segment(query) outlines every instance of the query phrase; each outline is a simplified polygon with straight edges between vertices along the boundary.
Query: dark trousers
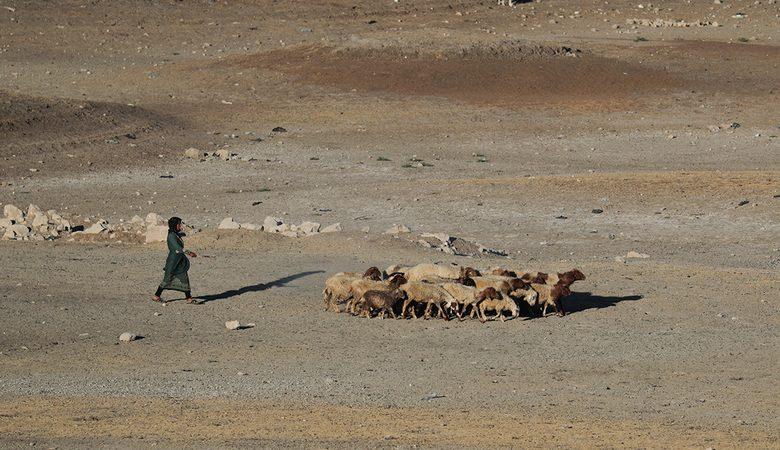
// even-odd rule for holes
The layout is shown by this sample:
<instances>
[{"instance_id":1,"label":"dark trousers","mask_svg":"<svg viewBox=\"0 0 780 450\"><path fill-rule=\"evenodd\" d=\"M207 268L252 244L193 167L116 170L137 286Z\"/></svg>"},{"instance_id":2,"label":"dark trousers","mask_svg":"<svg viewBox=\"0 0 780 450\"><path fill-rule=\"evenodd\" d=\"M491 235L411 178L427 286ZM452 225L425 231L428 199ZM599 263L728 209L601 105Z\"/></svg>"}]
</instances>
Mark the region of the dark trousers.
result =
<instances>
[{"instance_id":1,"label":"dark trousers","mask_svg":"<svg viewBox=\"0 0 780 450\"><path fill-rule=\"evenodd\" d=\"M160 287L158 287L157 292L156 290L155 296L160 297L164 289ZM190 298L192 297L191 292L192 291L187 291L185 292L186 298Z\"/></svg>"}]
</instances>

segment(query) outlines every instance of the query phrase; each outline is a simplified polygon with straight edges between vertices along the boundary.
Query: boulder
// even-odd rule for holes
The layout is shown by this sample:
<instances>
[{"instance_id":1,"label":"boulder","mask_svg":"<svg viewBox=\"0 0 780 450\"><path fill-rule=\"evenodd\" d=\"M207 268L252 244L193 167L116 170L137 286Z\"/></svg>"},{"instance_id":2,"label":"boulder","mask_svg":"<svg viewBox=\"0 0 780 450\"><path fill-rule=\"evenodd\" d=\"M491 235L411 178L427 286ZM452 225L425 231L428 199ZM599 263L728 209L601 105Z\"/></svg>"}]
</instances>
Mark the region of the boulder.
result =
<instances>
[{"instance_id":1,"label":"boulder","mask_svg":"<svg viewBox=\"0 0 780 450\"><path fill-rule=\"evenodd\" d=\"M168 232L168 227L164 225L150 225L146 227L145 240L146 243L159 242L164 242L167 240Z\"/></svg>"},{"instance_id":2,"label":"boulder","mask_svg":"<svg viewBox=\"0 0 780 450\"><path fill-rule=\"evenodd\" d=\"M99 234L105 231L108 227L108 222L102 219L100 219L82 232L88 234Z\"/></svg>"},{"instance_id":3,"label":"boulder","mask_svg":"<svg viewBox=\"0 0 780 450\"><path fill-rule=\"evenodd\" d=\"M137 215L135 215L131 218L130 223L136 225L140 225L145 224L145 219Z\"/></svg>"},{"instance_id":4,"label":"boulder","mask_svg":"<svg viewBox=\"0 0 780 450\"><path fill-rule=\"evenodd\" d=\"M321 230L321 233L327 233L340 232L342 231L342 227L340 223L335 223L326 227Z\"/></svg>"},{"instance_id":5,"label":"boulder","mask_svg":"<svg viewBox=\"0 0 780 450\"><path fill-rule=\"evenodd\" d=\"M34 219L32 221L32 227L36 229L40 229L42 227L46 228L47 227L49 223L49 219L45 214L41 213L40 214L34 215Z\"/></svg>"},{"instance_id":6,"label":"boulder","mask_svg":"<svg viewBox=\"0 0 780 450\"><path fill-rule=\"evenodd\" d=\"M11 204L6 204L3 209L4 217L13 221L17 223L23 222L25 218L24 213L20 209L15 206Z\"/></svg>"},{"instance_id":7,"label":"boulder","mask_svg":"<svg viewBox=\"0 0 780 450\"><path fill-rule=\"evenodd\" d=\"M305 221L298 227L298 231L306 235L311 235L319 233L321 226L320 224L315 222Z\"/></svg>"},{"instance_id":8,"label":"boulder","mask_svg":"<svg viewBox=\"0 0 780 450\"><path fill-rule=\"evenodd\" d=\"M215 152L216 157L217 157L225 161L227 161L231 158L232 154L231 154L230 150L226 149L222 148L224 149L220 149Z\"/></svg>"},{"instance_id":9,"label":"boulder","mask_svg":"<svg viewBox=\"0 0 780 450\"><path fill-rule=\"evenodd\" d=\"M30 234L30 229L26 225L22 224L14 224L8 227L7 227L3 236L3 239L20 239L28 237Z\"/></svg>"},{"instance_id":10,"label":"boulder","mask_svg":"<svg viewBox=\"0 0 780 450\"><path fill-rule=\"evenodd\" d=\"M138 335L129 332L125 332L121 334L120 334L119 338L120 342L130 342L138 339Z\"/></svg>"},{"instance_id":11,"label":"boulder","mask_svg":"<svg viewBox=\"0 0 780 450\"><path fill-rule=\"evenodd\" d=\"M0 228L4 229L10 227L12 224L13 226L13 221L11 219L5 218L0 218Z\"/></svg>"},{"instance_id":12,"label":"boulder","mask_svg":"<svg viewBox=\"0 0 780 450\"><path fill-rule=\"evenodd\" d=\"M394 225L385 231L384 234L395 235L406 233L410 233L411 231L409 228L402 224L394 224Z\"/></svg>"},{"instance_id":13,"label":"boulder","mask_svg":"<svg viewBox=\"0 0 780 450\"><path fill-rule=\"evenodd\" d=\"M626 254L625 258L632 258L645 259L650 257L650 255L641 253L634 251L630 251Z\"/></svg>"},{"instance_id":14,"label":"boulder","mask_svg":"<svg viewBox=\"0 0 780 450\"><path fill-rule=\"evenodd\" d=\"M184 156L188 158L202 160L205 154L205 153L193 147L189 147L191 148L186 149L184 153Z\"/></svg>"},{"instance_id":15,"label":"boulder","mask_svg":"<svg viewBox=\"0 0 780 450\"><path fill-rule=\"evenodd\" d=\"M277 228L284 224L284 222L281 218L277 218L268 216L264 219L263 226L263 230L267 232L277 232L280 230Z\"/></svg>"},{"instance_id":16,"label":"boulder","mask_svg":"<svg viewBox=\"0 0 780 450\"><path fill-rule=\"evenodd\" d=\"M44 215L43 211L36 205L32 204L30 204L27 211L27 220L31 220L40 215Z\"/></svg>"},{"instance_id":17,"label":"boulder","mask_svg":"<svg viewBox=\"0 0 780 450\"><path fill-rule=\"evenodd\" d=\"M262 230L262 226L257 224L249 223L244 223L240 224L240 229L244 229L252 231Z\"/></svg>"},{"instance_id":18,"label":"boulder","mask_svg":"<svg viewBox=\"0 0 780 450\"><path fill-rule=\"evenodd\" d=\"M56 224L56 230L59 231L68 231L71 229L71 225L69 221L63 219Z\"/></svg>"},{"instance_id":19,"label":"boulder","mask_svg":"<svg viewBox=\"0 0 780 450\"><path fill-rule=\"evenodd\" d=\"M239 229L240 227L239 223L235 222L232 217L227 217L221 221L218 227L218 229Z\"/></svg>"},{"instance_id":20,"label":"boulder","mask_svg":"<svg viewBox=\"0 0 780 450\"><path fill-rule=\"evenodd\" d=\"M152 213L147 214L146 218L145 219L145 223L148 225L162 225L166 223L166 222L162 217L157 214L152 212Z\"/></svg>"},{"instance_id":21,"label":"boulder","mask_svg":"<svg viewBox=\"0 0 780 450\"><path fill-rule=\"evenodd\" d=\"M250 323L242 324L240 321L236 320L231 320L233 321L229 321L225 322L225 327L229 330L235 330L242 329L251 328L255 327L255 323Z\"/></svg>"},{"instance_id":22,"label":"boulder","mask_svg":"<svg viewBox=\"0 0 780 450\"><path fill-rule=\"evenodd\" d=\"M299 237L299 236L298 232L289 230L284 230L286 231L281 231L280 233L282 236L295 238Z\"/></svg>"}]
</instances>

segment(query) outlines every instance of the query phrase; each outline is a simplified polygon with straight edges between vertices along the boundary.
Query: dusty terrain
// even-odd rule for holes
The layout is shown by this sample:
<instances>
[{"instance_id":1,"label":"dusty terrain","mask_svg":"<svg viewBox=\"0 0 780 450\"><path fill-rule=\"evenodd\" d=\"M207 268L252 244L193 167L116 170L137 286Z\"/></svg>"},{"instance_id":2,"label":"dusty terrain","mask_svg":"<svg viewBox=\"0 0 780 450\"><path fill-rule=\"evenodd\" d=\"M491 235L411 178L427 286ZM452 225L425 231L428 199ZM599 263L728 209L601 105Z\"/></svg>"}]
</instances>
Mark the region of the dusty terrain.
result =
<instances>
[{"instance_id":1,"label":"dusty terrain","mask_svg":"<svg viewBox=\"0 0 780 450\"><path fill-rule=\"evenodd\" d=\"M133 447L435 447L778 448L778 315L780 252L780 6L774 0L705 2L543 1L500 7L492 1L422 1L46 2L3 0L0 16L0 204L36 205L78 218L103 218L113 223L150 212L180 216L200 230L185 239L197 253L190 275L202 305L151 303L165 257L164 245L112 240L0 241L0 447ZM565 317L527 318L498 323L363 319L322 311L322 282L332 272L423 261L454 261L482 267L509 265L555 271L579 266L588 278L574 285ZM260 224L267 215L343 225L344 232L295 239L261 232L216 230L223 217ZM413 242L421 232L445 232L505 251L509 257L450 257ZM200 162L182 157L190 145L209 152L227 146L237 159ZM705 26L655 27L640 24L642 20L699 22ZM410 226L413 236L381 234L395 222ZM257 323L254 328L228 332L225 320ZM126 330L144 337L129 344L117 340ZM618 260L630 250L648 254L650 258Z\"/></svg>"}]
</instances>

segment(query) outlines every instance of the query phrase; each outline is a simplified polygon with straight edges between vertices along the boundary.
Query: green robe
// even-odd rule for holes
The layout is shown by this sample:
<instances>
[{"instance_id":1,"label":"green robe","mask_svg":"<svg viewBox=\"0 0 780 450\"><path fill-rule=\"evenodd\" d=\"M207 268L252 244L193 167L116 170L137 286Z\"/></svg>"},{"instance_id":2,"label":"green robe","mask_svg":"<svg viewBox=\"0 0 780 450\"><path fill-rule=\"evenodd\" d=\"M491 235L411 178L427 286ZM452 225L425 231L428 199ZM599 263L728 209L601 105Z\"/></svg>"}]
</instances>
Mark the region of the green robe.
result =
<instances>
[{"instance_id":1,"label":"green robe","mask_svg":"<svg viewBox=\"0 0 780 450\"><path fill-rule=\"evenodd\" d=\"M174 231L169 231L167 238L168 254L164 271L164 277L162 282L159 287L163 289L182 291L183 292L190 291L190 286L188 272L190 265L189 261L185 253L183 240Z\"/></svg>"}]
</instances>

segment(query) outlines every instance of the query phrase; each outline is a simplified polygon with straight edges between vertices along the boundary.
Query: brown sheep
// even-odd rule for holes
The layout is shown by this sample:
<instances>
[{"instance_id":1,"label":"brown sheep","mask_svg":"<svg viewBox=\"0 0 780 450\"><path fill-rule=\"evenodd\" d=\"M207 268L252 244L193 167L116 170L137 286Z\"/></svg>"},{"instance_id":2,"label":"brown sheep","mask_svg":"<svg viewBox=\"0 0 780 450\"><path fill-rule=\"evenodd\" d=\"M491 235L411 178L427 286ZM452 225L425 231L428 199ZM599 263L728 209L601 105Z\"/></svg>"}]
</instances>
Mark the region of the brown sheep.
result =
<instances>
[{"instance_id":1,"label":"brown sheep","mask_svg":"<svg viewBox=\"0 0 780 450\"><path fill-rule=\"evenodd\" d=\"M585 275L578 269L575 268L567 272L548 275L544 283L551 285L562 284L563 286L570 287L574 282L586 279Z\"/></svg>"},{"instance_id":2,"label":"brown sheep","mask_svg":"<svg viewBox=\"0 0 780 450\"><path fill-rule=\"evenodd\" d=\"M509 282L510 278L495 276L481 276L472 278L474 281L477 289L481 291L487 288L493 288L497 291L507 296L512 290L512 286Z\"/></svg>"},{"instance_id":3,"label":"brown sheep","mask_svg":"<svg viewBox=\"0 0 780 450\"><path fill-rule=\"evenodd\" d=\"M448 292L455 300L450 305L449 312L453 313L462 321L467 310L471 308L473 318L476 308L477 299L479 291L476 288L471 278L466 278L463 283L446 283L442 284L442 288Z\"/></svg>"},{"instance_id":4,"label":"brown sheep","mask_svg":"<svg viewBox=\"0 0 780 450\"><path fill-rule=\"evenodd\" d=\"M502 322L506 320L503 314L504 310L511 313L511 318L516 318L519 314L519 310L517 305L513 299L503 295L494 288L488 287L480 292L477 297L477 306L479 311L480 321L483 323L487 321L486 311L491 310L496 312L496 316L492 317L493 321L500 316Z\"/></svg>"},{"instance_id":5,"label":"brown sheep","mask_svg":"<svg viewBox=\"0 0 780 450\"><path fill-rule=\"evenodd\" d=\"M399 289L395 289L391 291L386 291L370 290L365 292L357 303L355 309L361 311L357 314L367 318L371 316L371 310L376 308L380 317L384 318L385 314L389 314L393 319L397 318L394 309L397 304L405 298L405 293Z\"/></svg>"},{"instance_id":6,"label":"brown sheep","mask_svg":"<svg viewBox=\"0 0 780 450\"><path fill-rule=\"evenodd\" d=\"M364 293L370 290L383 291L389 291L397 289L401 285L407 282L404 276L400 274L397 274L384 281L378 281L363 279L356 280L351 283L349 289L350 295L350 299L347 303L345 311L348 311L354 314L355 306L358 300L362 297Z\"/></svg>"},{"instance_id":7,"label":"brown sheep","mask_svg":"<svg viewBox=\"0 0 780 450\"><path fill-rule=\"evenodd\" d=\"M507 270L507 269L502 268L498 267L493 269L490 274L500 276L513 278L517 278L517 276L516 272Z\"/></svg>"},{"instance_id":8,"label":"brown sheep","mask_svg":"<svg viewBox=\"0 0 780 450\"><path fill-rule=\"evenodd\" d=\"M531 285L532 289L538 293L538 299L536 304L530 306L535 306L539 304L543 305L542 317L546 316L546 313L548 306L552 306L558 316L565 316L565 311L561 299L571 294L571 292L568 287L561 284L552 285L533 283Z\"/></svg>"}]
</instances>

